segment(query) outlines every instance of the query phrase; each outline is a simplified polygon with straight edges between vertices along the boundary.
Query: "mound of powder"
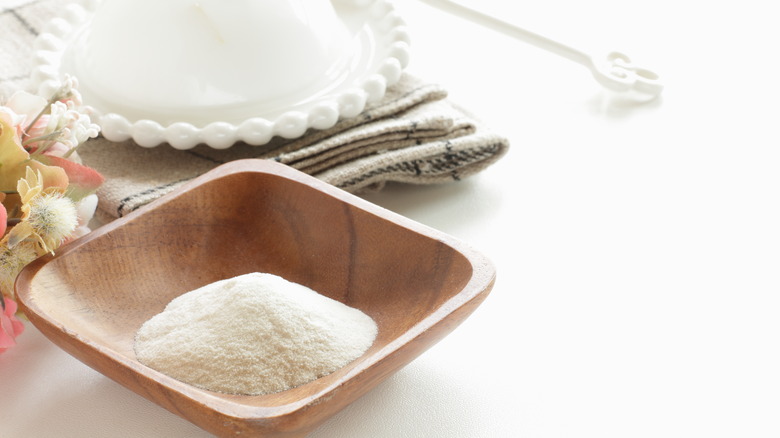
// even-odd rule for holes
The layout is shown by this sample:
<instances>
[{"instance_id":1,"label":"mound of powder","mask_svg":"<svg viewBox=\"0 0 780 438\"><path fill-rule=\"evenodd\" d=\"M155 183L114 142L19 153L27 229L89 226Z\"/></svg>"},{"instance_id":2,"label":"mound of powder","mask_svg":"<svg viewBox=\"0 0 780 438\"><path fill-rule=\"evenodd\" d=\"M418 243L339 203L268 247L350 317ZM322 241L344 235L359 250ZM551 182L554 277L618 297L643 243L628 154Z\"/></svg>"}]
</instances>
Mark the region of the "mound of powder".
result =
<instances>
[{"instance_id":1,"label":"mound of powder","mask_svg":"<svg viewBox=\"0 0 780 438\"><path fill-rule=\"evenodd\" d=\"M178 380L208 390L224 393L250 395L274 393L296 387L338 370L360 356L372 345L377 333L376 323L361 311L324 296L304 286L271 274L253 273L215 282L184 294L171 301L162 312L145 322L136 334L134 349L139 362Z\"/></svg>"}]
</instances>

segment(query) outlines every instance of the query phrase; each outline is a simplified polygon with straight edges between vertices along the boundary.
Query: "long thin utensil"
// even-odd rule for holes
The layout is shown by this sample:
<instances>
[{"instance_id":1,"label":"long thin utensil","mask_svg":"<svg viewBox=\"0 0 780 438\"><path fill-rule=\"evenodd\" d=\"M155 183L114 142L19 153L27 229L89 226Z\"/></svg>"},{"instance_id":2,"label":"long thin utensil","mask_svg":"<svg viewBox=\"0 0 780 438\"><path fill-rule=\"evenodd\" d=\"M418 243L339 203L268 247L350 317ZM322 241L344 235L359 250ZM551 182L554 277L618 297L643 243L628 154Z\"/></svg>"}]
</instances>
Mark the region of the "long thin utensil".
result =
<instances>
[{"instance_id":1,"label":"long thin utensil","mask_svg":"<svg viewBox=\"0 0 780 438\"><path fill-rule=\"evenodd\" d=\"M660 94L664 87L659 75L650 70L634 65L628 56L620 52L614 51L603 57L595 57L577 49L548 38L450 0L419 0L422 2L443 11L460 17L558 55L582 65L589 69L594 77L604 88L616 92L637 92L646 98L654 98Z\"/></svg>"}]
</instances>

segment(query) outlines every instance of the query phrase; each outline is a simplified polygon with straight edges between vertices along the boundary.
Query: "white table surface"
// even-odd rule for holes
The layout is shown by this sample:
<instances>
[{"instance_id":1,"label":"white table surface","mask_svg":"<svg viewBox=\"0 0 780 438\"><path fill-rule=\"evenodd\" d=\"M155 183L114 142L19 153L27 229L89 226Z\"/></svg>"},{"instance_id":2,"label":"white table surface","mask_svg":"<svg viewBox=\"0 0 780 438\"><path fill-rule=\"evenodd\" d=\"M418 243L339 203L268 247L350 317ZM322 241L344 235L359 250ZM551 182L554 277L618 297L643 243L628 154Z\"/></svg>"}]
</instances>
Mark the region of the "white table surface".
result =
<instances>
[{"instance_id":1,"label":"white table surface","mask_svg":"<svg viewBox=\"0 0 780 438\"><path fill-rule=\"evenodd\" d=\"M460 238L490 257L497 267L498 281L484 304L452 334L311 434L315 438L672 437L780 437L780 109L780 28L773 3L757 0L735 2L602 0L463 1L548 36L587 50L620 49L664 77L668 85L659 101L637 107L605 95L584 67L409 0L401 0L398 6L411 26L414 53L410 71L446 85L452 98L475 113L513 142L508 156L482 174L458 183L432 187L392 187L367 199ZM17 347L0 356L0 437L201 437L210 435L97 373L55 347L29 324Z\"/></svg>"}]
</instances>

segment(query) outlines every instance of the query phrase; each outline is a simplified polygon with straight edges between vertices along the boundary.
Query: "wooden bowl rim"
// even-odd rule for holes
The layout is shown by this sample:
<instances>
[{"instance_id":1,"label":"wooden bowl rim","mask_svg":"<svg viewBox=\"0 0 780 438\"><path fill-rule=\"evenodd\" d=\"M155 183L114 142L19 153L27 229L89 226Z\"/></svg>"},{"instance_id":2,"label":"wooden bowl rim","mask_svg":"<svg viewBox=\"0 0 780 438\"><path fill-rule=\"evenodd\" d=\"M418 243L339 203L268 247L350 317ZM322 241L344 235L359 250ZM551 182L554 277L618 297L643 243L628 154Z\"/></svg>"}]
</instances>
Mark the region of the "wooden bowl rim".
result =
<instances>
[{"instance_id":1,"label":"wooden bowl rim","mask_svg":"<svg viewBox=\"0 0 780 438\"><path fill-rule=\"evenodd\" d=\"M381 362L404 345L416 339L461 307L477 297L490 291L495 281L495 268L486 257L458 239L395 213L282 164L268 160L244 159L226 163L184 184L163 197L99 228L89 234L61 247L54 255L48 254L27 265L16 279L15 287L20 309L34 325L40 328L42 324L67 335L73 343L96 354L107 357L116 364L195 403L201 404L222 415L240 420L272 419L286 416L328 399L328 395ZM31 285L36 273L53 260L66 256L92 241L101 237L194 189L207 183L236 174L257 173L278 176L310 187L326 195L447 245L465 257L472 266L472 273L465 286L428 315L416 323L400 336L369 356L364 357L343 377L310 396L286 404L275 406L252 406L221 398L208 392L181 382L114 351L82 338L42 310L31 295Z\"/></svg>"}]
</instances>

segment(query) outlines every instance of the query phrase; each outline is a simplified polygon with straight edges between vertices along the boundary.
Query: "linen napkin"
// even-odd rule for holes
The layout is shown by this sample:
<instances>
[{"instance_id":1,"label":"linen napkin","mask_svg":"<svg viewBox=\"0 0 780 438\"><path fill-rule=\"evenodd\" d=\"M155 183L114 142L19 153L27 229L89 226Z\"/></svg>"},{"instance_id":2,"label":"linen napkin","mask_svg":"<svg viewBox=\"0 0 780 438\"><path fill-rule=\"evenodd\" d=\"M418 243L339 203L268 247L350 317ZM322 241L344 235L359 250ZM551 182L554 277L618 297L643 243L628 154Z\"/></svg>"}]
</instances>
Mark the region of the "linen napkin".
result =
<instances>
[{"instance_id":1,"label":"linen napkin","mask_svg":"<svg viewBox=\"0 0 780 438\"><path fill-rule=\"evenodd\" d=\"M98 215L104 220L120 217L168 193L177 187L219 165L236 159L251 158L271 159L288 165L350 192L381 189L388 181L416 184L432 184L462 179L483 170L506 154L509 144L507 139L491 131L447 98L447 92L440 86L405 73L399 82L389 88L382 101L369 105L359 116L342 120L329 130L312 130L299 139L289 140L275 138L267 145L255 146L240 143L224 150L216 150L203 145L184 151L176 150L165 144L154 148L143 148L130 141L116 143L99 137L83 144L78 152L84 163L102 173L107 180L99 191ZM0 98L7 97L14 90L24 87L31 69L32 45L41 28L64 8L67 2L52 0L0 0Z\"/></svg>"}]
</instances>

